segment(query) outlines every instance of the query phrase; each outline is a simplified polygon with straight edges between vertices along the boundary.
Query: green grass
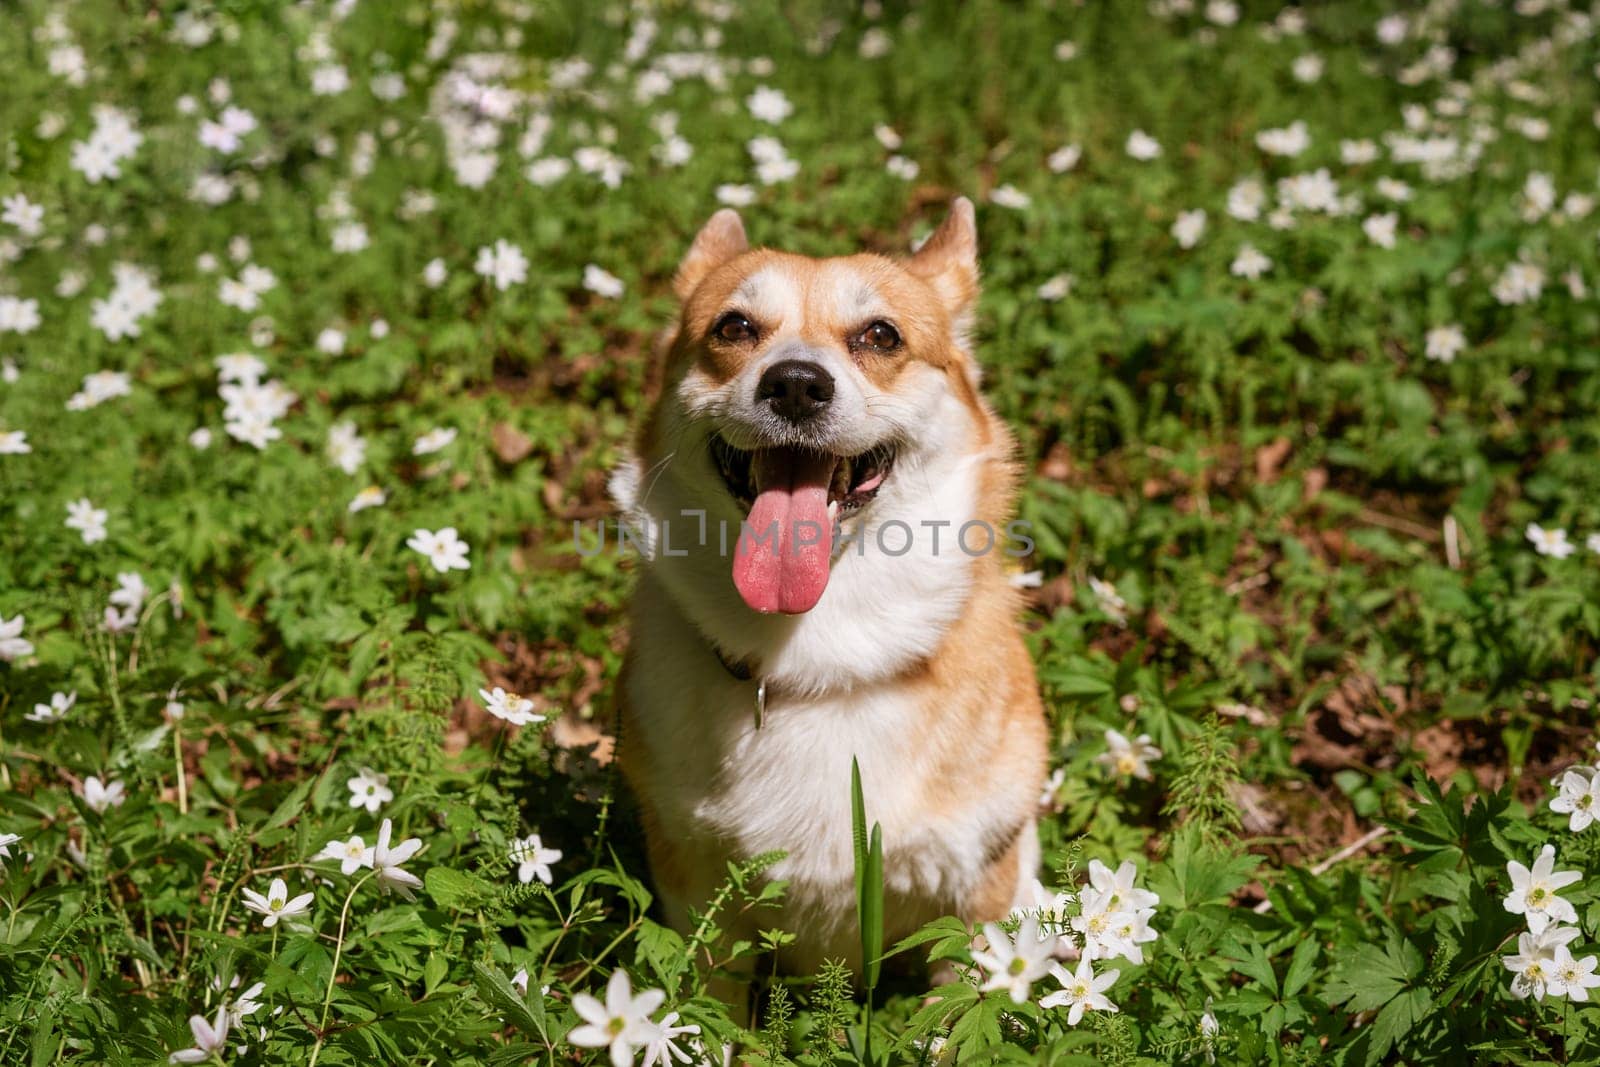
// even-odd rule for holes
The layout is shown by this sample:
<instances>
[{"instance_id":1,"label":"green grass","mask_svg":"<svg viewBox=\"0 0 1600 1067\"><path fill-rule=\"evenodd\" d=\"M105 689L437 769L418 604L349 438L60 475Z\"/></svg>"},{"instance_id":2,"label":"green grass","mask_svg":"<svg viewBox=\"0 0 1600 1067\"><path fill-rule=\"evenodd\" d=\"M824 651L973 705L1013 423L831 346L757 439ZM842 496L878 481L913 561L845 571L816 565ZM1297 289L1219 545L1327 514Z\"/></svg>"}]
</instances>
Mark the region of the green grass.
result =
<instances>
[{"instance_id":1,"label":"green grass","mask_svg":"<svg viewBox=\"0 0 1600 1067\"><path fill-rule=\"evenodd\" d=\"M0 23L0 194L44 207L41 224L0 222L0 454L0 525L0 781L0 902L0 1063L152 1064L194 1043L185 1021L264 983L225 1059L282 1064L605 1062L568 1044L577 994L598 994L619 967L716 1043L741 1041L751 1062L932 1062L939 1041L969 1062L1597 1062L1600 1010L1569 998L1515 999L1506 966L1524 919L1506 912L1507 867L1554 843L1587 958L1600 931L1600 842L1548 809L1553 773L1590 758L1600 627L1600 495L1600 218L1581 201L1597 191L1599 51L1587 16L1472 0L1411 20L1403 42L1379 44L1377 4L1309 6L1302 31L1255 3L1231 27L1124 3L725 4L661 3L648 41L624 6L566 2L325 5L20 3ZM814 254L906 250L960 193L977 200L985 286L977 335L988 395L1020 437L1039 586L1025 619L1065 775L1043 829L1048 885L1075 888L1090 861L1134 860L1161 902L1142 966L1118 960L1117 1014L1048 1008L979 990L977 975L934 991L887 975L932 956L969 964L968 931L947 919L898 949L869 1016L844 971L763 977L763 1010L743 1036L705 985L712 970L782 943L731 944L721 921L781 894L752 856L690 932L659 924L634 813L612 769L583 746L608 727L633 558L575 551L571 524L606 514L604 482L651 390L650 343L674 315L670 274L725 183L749 184L752 240ZM486 186L460 184L440 119L453 69L515 91ZM214 356L253 352L295 397L262 450L227 434ZM411 903L313 858L331 839L376 838L382 817L424 846L404 867L424 881ZM125 111L144 138L114 177L92 183L72 162L104 103ZM552 120L536 157L570 159L603 144L628 168L613 188L580 169L540 188L519 148L535 112ZM122 340L97 327L121 262L145 269L163 298ZM1280 180L1321 168L1354 203L1269 226ZM267 930L242 901L277 877L315 898L308 915ZM1107 771L1106 730L1148 735L1162 751L1148 782ZM509 843L533 831L561 853L551 886L517 881ZM525 694L551 722L506 731L476 699L486 684ZM448 526L469 544L470 569L437 573L406 539ZM504 239L526 254L527 279L500 291L473 271L480 249ZM225 93L257 121L232 153L199 142ZM1396 160L1396 138L1455 138L1453 173ZM746 143L778 137L799 173L763 186ZM365 767L386 775L393 798L374 813L350 806L346 782ZM249 262L277 277L248 312L218 298ZM128 395L69 411L86 374L126 372ZM1301 120L1311 144L1292 160L1263 153L1256 134ZM106 630L107 600L129 571L149 589L116 633ZM1496 283L1521 259L1543 273L1538 297L1507 304ZM328 455L329 431L347 421L368 444L349 474ZM1260 220L1229 215L1229 189L1253 177L1266 187ZM744 102L761 85L783 90L794 112L773 126ZM123 782L126 802L96 812L82 798L87 777ZM81 498L106 512L103 541L62 525ZM1454 324L1465 342L1451 363L1426 358L1428 331ZM1569 558L1535 552L1528 524L1567 531ZM679 166L659 158L667 111L693 155ZM1181 249L1171 227L1193 208L1207 212L1199 243ZM1272 260L1253 281L1229 270L1245 243ZM77 695L59 723L27 721L55 692ZM626 284L616 299L584 287L590 263ZM458 431L440 452L414 456L414 440L437 427ZM1363 232L1364 219L1397 215L1392 249ZM1163 147L1149 162L1125 151L1135 129ZM1365 139L1377 159L1347 164L1339 142ZM198 176L230 193L225 203L196 202ZM372 79L398 72L404 92L379 100ZM347 510L369 484L387 493L383 506ZM1324 61L1314 84L1292 73L1308 53ZM1069 143L1082 157L1060 174L1047 161ZM886 169L891 154L919 165L910 181ZM1112 582L1127 620L1091 584Z\"/></svg>"}]
</instances>

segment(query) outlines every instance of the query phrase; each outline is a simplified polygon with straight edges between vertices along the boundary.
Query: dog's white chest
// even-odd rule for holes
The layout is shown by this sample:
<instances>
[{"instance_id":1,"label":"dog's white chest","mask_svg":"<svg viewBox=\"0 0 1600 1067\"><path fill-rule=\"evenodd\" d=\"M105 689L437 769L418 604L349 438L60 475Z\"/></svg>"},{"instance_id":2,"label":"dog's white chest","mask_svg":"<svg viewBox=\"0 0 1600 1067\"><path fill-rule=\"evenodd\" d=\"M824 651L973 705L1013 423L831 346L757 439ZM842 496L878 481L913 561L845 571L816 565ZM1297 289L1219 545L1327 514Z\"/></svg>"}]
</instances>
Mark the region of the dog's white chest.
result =
<instances>
[{"instance_id":1,"label":"dog's white chest","mask_svg":"<svg viewBox=\"0 0 1600 1067\"><path fill-rule=\"evenodd\" d=\"M677 839L719 843L727 861L780 850L786 855L768 874L790 882L789 905L803 911L850 901L853 872L851 766L860 762L868 820L883 825L887 886L892 894L951 906L981 874L986 842L996 831L982 819L982 806L940 802L925 742L926 714L914 696L890 686L865 695L802 699L776 691L770 695L763 725L756 727L753 682L736 682L714 662L695 681L653 694L649 732L656 766L671 786L661 791L663 828Z\"/></svg>"}]
</instances>

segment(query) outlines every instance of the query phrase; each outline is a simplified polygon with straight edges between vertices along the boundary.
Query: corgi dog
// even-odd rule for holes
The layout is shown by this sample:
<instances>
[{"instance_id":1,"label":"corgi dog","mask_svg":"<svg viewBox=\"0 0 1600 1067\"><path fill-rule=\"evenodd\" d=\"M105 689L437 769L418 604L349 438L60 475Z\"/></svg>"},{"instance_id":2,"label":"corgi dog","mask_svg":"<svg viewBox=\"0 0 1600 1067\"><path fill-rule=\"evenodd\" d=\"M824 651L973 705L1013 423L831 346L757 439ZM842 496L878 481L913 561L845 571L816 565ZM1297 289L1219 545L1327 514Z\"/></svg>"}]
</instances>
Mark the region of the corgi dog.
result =
<instances>
[{"instance_id":1,"label":"corgi dog","mask_svg":"<svg viewBox=\"0 0 1600 1067\"><path fill-rule=\"evenodd\" d=\"M795 935L779 963L797 974L841 958L861 974L853 873L851 765L859 760L867 817L883 826L886 945L947 914L975 922L998 920L1031 897L1040 852L1035 822L1047 764L1048 732L1005 563L1023 543L1010 524L1016 481L1013 439L978 392L980 373L967 340L979 288L973 204L961 197L922 248L904 259L868 254L820 259L749 246L739 214L721 209L701 229L675 275L682 314L661 345L661 390L610 485L625 526L643 551L620 690L618 759L641 809L653 878L671 923L685 931L727 876L728 864L781 850L766 876L788 883L777 915L758 917ZM717 921L734 936L754 938L756 922L723 913Z\"/></svg>"}]
</instances>

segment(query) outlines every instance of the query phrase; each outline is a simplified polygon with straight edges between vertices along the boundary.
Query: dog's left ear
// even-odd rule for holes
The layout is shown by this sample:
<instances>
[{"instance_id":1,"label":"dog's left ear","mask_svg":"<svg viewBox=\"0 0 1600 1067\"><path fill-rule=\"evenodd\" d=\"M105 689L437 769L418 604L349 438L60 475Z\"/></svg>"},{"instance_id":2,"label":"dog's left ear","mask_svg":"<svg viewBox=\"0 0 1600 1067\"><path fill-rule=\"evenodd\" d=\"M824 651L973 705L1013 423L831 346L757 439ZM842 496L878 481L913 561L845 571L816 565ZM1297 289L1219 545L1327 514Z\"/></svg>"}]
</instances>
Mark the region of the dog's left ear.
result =
<instances>
[{"instance_id":1,"label":"dog's left ear","mask_svg":"<svg viewBox=\"0 0 1600 1067\"><path fill-rule=\"evenodd\" d=\"M963 332L960 325L970 320L978 292L978 254L974 206L967 197L958 197L952 202L948 216L905 265L911 273L927 282L938 294L952 319L958 324L958 333Z\"/></svg>"},{"instance_id":2,"label":"dog's left ear","mask_svg":"<svg viewBox=\"0 0 1600 1067\"><path fill-rule=\"evenodd\" d=\"M674 291L680 300L686 300L712 270L748 249L748 241L740 215L731 208L724 208L714 213L699 232L680 265L674 279Z\"/></svg>"}]
</instances>

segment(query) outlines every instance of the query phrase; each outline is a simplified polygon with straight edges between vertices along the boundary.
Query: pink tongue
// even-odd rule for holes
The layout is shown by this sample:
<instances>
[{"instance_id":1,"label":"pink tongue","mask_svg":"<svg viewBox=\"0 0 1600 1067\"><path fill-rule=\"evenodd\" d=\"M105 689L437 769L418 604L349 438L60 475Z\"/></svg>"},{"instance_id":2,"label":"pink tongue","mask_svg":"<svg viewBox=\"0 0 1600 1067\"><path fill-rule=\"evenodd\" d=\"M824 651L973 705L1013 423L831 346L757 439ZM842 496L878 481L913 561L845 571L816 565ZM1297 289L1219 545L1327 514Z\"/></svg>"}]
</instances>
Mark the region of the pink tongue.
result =
<instances>
[{"instance_id":1,"label":"pink tongue","mask_svg":"<svg viewBox=\"0 0 1600 1067\"><path fill-rule=\"evenodd\" d=\"M813 608L823 594L829 575L832 530L828 514L828 488L837 462L834 457L784 448L762 450L753 457L753 473L760 492L748 516L736 548L732 574L736 587L748 606L761 613L801 614Z\"/></svg>"}]
</instances>

